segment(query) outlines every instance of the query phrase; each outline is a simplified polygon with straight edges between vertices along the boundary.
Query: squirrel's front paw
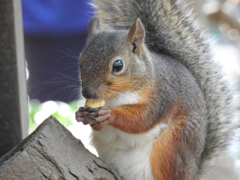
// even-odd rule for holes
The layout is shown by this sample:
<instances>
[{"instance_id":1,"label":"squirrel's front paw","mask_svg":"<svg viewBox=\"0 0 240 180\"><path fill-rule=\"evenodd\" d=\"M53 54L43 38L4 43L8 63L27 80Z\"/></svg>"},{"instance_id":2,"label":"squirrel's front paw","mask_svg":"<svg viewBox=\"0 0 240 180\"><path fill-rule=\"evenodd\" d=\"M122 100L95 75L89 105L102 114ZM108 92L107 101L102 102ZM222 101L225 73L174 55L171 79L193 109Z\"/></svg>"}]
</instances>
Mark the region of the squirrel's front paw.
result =
<instances>
[{"instance_id":1,"label":"squirrel's front paw","mask_svg":"<svg viewBox=\"0 0 240 180\"><path fill-rule=\"evenodd\" d=\"M111 116L111 110L109 108L105 107L102 107L94 109L89 109L89 111L86 116L87 116L89 120L90 119L89 125L93 126L97 124L104 125L108 124L108 121Z\"/></svg>"},{"instance_id":2,"label":"squirrel's front paw","mask_svg":"<svg viewBox=\"0 0 240 180\"><path fill-rule=\"evenodd\" d=\"M107 124L108 124L108 120L110 119L111 115L111 111L109 108L105 107L101 107L93 109L92 108L84 107L80 107L78 111L76 113L76 119L78 122L82 122L84 125L89 124L93 127L93 129L97 130L101 129L101 127Z\"/></svg>"},{"instance_id":3,"label":"squirrel's front paw","mask_svg":"<svg viewBox=\"0 0 240 180\"><path fill-rule=\"evenodd\" d=\"M79 122L83 122L83 124L86 124L84 125L88 124L88 120L89 121L87 117L87 116L89 109L90 108L84 107L80 107L78 111L76 111L75 116L77 121Z\"/></svg>"}]
</instances>

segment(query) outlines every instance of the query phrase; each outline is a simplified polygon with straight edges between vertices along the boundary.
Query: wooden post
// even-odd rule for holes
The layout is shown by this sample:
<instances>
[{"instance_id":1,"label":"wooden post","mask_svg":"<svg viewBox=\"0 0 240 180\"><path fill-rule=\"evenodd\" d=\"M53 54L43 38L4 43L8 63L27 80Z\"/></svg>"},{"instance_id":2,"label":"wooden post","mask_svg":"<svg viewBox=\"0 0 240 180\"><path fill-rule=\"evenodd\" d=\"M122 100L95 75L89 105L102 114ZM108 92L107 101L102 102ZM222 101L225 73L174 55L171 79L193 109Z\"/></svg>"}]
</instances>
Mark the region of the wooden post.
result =
<instances>
[{"instance_id":1,"label":"wooden post","mask_svg":"<svg viewBox=\"0 0 240 180\"><path fill-rule=\"evenodd\" d=\"M22 138L26 136L27 134L28 115L27 110L27 96L24 64L23 37L22 19L21 12L21 0L1 0L0 7L0 157L13 148L16 144L20 142Z\"/></svg>"}]
</instances>

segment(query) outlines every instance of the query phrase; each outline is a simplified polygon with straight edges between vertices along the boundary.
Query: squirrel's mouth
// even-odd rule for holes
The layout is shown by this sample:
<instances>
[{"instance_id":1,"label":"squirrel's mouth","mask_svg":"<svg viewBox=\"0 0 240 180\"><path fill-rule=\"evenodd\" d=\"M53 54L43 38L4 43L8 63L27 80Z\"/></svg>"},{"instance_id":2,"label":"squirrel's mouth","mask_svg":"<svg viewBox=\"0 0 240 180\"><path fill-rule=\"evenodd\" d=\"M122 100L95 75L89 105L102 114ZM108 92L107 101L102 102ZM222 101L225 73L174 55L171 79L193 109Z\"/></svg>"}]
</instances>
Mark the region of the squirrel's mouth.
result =
<instances>
[{"instance_id":1,"label":"squirrel's mouth","mask_svg":"<svg viewBox=\"0 0 240 180\"><path fill-rule=\"evenodd\" d=\"M84 86L82 86L82 94L85 99L94 100L94 101L101 100L111 97L113 93L109 91L108 90L108 86L103 84L99 86L98 87L90 85Z\"/></svg>"}]
</instances>

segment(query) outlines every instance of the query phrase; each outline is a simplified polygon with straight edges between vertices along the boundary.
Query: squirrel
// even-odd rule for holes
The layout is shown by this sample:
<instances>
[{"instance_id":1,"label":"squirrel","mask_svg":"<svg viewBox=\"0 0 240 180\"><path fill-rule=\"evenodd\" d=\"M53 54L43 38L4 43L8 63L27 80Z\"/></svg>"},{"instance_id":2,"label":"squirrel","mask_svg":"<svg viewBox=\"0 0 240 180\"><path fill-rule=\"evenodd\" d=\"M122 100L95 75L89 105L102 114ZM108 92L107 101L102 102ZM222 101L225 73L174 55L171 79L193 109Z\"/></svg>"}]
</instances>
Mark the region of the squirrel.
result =
<instances>
[{"instance_id":1,"label":"squirrel","mask_svg":"<svg viewBox=\"0 0 240 180\"><path fill-rule=\"evenodd\" d=\"M87 99L97 100L101 99L105 100L105 105L98 108L80 107L76 114L76 120L92 127L92 141L101 159L116 170L124 180L192 180L199 179L207 163L226 148L234 132L235 127L231 120L234 116L235 107L231 104L233 95L222 71L222 67L214 60L209 35L198 26L197 22L182 0L93 0L92 4L96 14L89 22L87 43L79 58L82 86L82 95Z\"/></svg>"}]
</instances>

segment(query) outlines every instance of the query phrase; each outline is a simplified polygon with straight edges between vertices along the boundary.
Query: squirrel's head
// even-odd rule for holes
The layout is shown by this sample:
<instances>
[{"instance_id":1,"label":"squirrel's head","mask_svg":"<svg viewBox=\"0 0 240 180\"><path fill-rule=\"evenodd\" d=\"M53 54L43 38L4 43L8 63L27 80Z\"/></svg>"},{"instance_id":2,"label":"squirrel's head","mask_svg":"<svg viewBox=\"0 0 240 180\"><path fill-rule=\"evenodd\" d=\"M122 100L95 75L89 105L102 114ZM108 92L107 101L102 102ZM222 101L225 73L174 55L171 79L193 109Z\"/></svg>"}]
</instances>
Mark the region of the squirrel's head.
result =
<instances>
[{"instance_id":1,"label":"squirrel's head","mask_svg":"<svg viewBox=\"0 0 240 180\"><path fill-rule=\"evenodd\" d=\"M88 40L85 48L81 54L79 60L82 84L82 93L85 98L90 99L103 99L113 97L120 92L127 91L134 92L140 90L146 79L147 81L147 76L146 71L149 71L148 67L149 61L148 53L146 53L146 48L144 44L145 36L145 29L140 19L137 19L130 30L102 30L101 27L100 18L94 17L90 20L88 34Z\"/></svg>"}]
</instances>

